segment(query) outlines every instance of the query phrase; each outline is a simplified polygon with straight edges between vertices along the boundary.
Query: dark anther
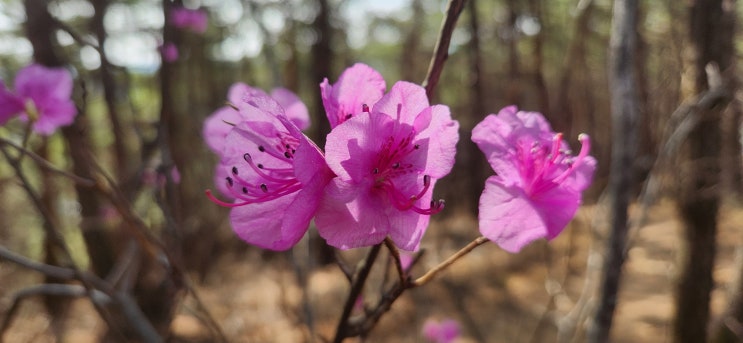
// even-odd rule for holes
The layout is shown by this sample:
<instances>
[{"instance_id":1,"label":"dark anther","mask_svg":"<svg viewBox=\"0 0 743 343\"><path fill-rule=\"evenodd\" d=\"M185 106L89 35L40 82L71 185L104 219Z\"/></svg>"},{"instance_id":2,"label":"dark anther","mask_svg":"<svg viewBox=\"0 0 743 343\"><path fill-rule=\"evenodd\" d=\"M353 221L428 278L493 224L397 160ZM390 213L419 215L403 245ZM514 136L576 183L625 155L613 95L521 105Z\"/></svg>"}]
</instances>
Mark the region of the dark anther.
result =
<instances>
[{"instance_id":1,"label":"dark anther","mask_svg":"<svg viewBox=\"0 0 743 343\"><path fill-rule=\"evenodd\" d=\"M347 120L351 118L352 117L352 113L351 115L350 113L346 115L345 118Z\"/></svg>"},{"instance_id":2,"label":"dark anther","mask_svg":"<svg viewBox=\"0 0 743 343\"><path fill-rule=\"evenodd\" d=\"M378 174L379 172L379 168L374 168L372 172L374 174Z\"/></svg>"},{"instance_id":3,"label":"dark anther","mask_svg":"<svg viewBox=\"0 0 743 343\"><path fill-rule=\"evenodd\" d=\"M400 163L398 162L397 162L393 164L392 167L394 169L396 169L400 167Z\"/></svg>"},{"instance_id":4,"label":"dark anther","mask_svg":"<svg viewBox=\"0 0 743 343\"><path fill-rule=\"evenodd\" d=\"M367 114L370 110L368 105L366 104L362 104L362 110L363 112L367 112Z\"/></svg>"},{"instance_id":5,"label":"dark anther","mask_svg":"<svg viewBox=\"0 0 743 343\"><path fill-rule=\"evenodd\" d=\"M248 193L248 189L245 187L243 187L242 190L243 193L246 194Z\"/></svg>"},{"instance_id":6,"label":"dark anther","mask_svg":"<svg viewBox=\"0 0 743 343\"><path fill-rule=\"evenodd\" d=\"M419 144L415 144L414 147L415 150L420 149L420 145Z\"/></svg>"},{"instance_id":7,"label":"dark anther","mask_svg":"<svg viewBox=\"0 0 743 343\"><path fill-rule=\"evenodd\" d=\"M292 149L291 152L293 154L297 153L296 152L296 149Z\"/></svg>"},{"instance_id":8,"label":"dark anther","mask_svg":"<svg viewBox=\"0 0 743 343\"><path fill-rule=\"evenodd\" d=\"M244 160L249 163L251 162L252 158L250 154L249 153L245 153L243 156Z\"/></svg>"},{"instance_id":9,"label":"dark anther","mask_svg":"<svg viewBox=\"0 0 743 343\"><path fill-rule=\"evenodd\" d=\"M291 158L291 156L289 152L288 151L284 153L284 156L287 158Z\"/></svg>"},{"instance_id":10,"label":"dark anther","mask_svg":"<svg viewBox=\"0 0 743 343\"><path fill-rule=\"evenodd\" d=\"M261 164L257 164L257 166L259 169L263 169L265 167Z\"/></svg>"},{"instance_id":11,"label":"dark anther","mask_svg":"<svg viewBox=\"0 0 743 343\"><path fill-rule=\"evenodd\" d=\"M268 189L266 184L261 184L260 187L263 192L266 193L268 192Z\"/></svg>"},{"instance_id":12,"label":"dark anther","mask_svg":"<svg viewBox=\"0 0 743 343\"><path fill-rule=\"evenodd\" d=\"M231 172L232 170L232 172L234 175L238 175L238 169L234 166L233 165Z\"/></svg>"},{"instance_id":13,"label":"dark anther","mask_svg":"<svg viewBox=\"0 0 743 343\"><path fill-rule=\"evenodd\" d=\"M264 152L265 150L265 149L261 144L258 148L259 151Z\"/></svg>"},{"instance_id":14,"label":"dark anther","mask_svg":"<svg viewBox=\"0 0 743 343\"><path fill-rule=\"evenodd\" d=\"M226 177L226 181L227 181L230 187L234 186L233 185L233 179L230 177Z\"/></svg>"},{"instance_id":15,"label":"dark anther","mask_svg":"<svg viewBox=\"0 0 743 343\"><path fill-rule=\"evenodd\" d=\"M424 184L425 186L429 186L430 184L431 177L428 175L424 175Z\"/></svg>"},{"instance_id":16,"label":"dark anther","mask_svg":"<svg viewBox=\"0 0 743 343\"><path fill-rule=\"evenodd\" d=\"M290 149L292 147L288 144L286 144L285 147L286 149Z\"/></svg>"}]
</instances>

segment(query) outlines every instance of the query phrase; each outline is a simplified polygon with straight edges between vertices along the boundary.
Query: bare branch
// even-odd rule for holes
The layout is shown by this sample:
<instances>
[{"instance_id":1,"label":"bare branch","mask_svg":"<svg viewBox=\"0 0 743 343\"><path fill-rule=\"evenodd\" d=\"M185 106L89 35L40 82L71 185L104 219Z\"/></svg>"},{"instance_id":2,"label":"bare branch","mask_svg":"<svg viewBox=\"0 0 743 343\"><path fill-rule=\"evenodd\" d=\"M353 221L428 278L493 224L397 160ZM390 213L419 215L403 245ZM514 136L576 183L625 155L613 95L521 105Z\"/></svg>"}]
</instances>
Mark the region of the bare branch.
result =
<instances>
[{"instance_id":1,"label":"bare branch","mask_svg":"<svg viewBox=\"0 0 743 343\"><path fill-rule=\"evenodd\" d=\"M7 139L0 137L0 143L8 145L21 152L21 156L26 155L33 159L35 161L43 168L69 178L75 182L82 185L87 186L93 186L95 183L95 181L72 174L63 170L59 169L44 158L33 152Z\"/></svg>"},{"instance_id":2,"label":"bare branch","mask_svg":"<svg viewBox=\"0 0 743 343\"><path fill-rule=\"evenodd\" d=\"M434 53L431 59L426 77L421 85L426 89L426 93L429 99L431 98L437 85L445 62L448 58L448 51L452 35L456 25L458 18L464 7L466 0L449 0L439 36L435 46Z\"/></svg>"}]
</instances>

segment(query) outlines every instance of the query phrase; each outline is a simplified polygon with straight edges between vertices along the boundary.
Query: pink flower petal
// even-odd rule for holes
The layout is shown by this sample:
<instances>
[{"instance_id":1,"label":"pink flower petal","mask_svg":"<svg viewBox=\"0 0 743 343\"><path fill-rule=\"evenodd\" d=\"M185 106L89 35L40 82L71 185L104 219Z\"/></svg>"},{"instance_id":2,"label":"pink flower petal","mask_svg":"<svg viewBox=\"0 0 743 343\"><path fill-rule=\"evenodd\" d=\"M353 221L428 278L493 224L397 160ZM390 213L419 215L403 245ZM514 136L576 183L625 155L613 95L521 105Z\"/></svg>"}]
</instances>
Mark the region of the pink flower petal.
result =
<instances>
[{"instance_id":1,"label":"pink flower petal","mask_svg":"<svg viewBox=\"0 0 743 343\"><path fill-rule=\"evenodd\" d=\"M0 84L0 125L3 125L9 120L24 110L23 99L10 92L1 81Z\"/></svg>"},{"instance_id":2,"label":"pink flower petal","mask_svg":"<svg viewBox=\"0 0 743 343\"><path fill-rule=\"evenodd\" d=\"M310 119L308 110L306 106L297 95L285 88L274 88L270 95L274 99L284 108L286 115L300 130L306 130L310 125Z\"/></svg>"},{"instance_id":3,"label":"pink flower petal","mask_svg":"<svg viewBox=\"0 0 743 343\"><path fill-rule=\"evenodd\" d=\"M403 81L398 81L393 86L388 93L379 100L374 106L372 111L378 113L383 113L394 119L398 120L402 123L413 125L416 119L421 112L429 106L429 103L424 88L416 84Z\"/></svg>"},{"instance_id":4,"label":"pink flower petal","mask_svg":"<svg viewBox=\"0 0 743 343\"><path fill-rule=\"evenodd\" d=\"M319 233L326 241L330 245L343 250L354 248L374 245L382 242L389 232L390 224L386 216L380 214L385 212L385 205L383 200L373 194L368 193L368 188L344 182L338 178L334 178L327 186L318 212L315 221Z\"/></svg>"},{"instance_id":5,"label":"pink flower petal","mask_svg":"<svg viewBox=\"0 0 743 343\"><path fill-rule=\"evenodd\" d=\"M382 76L374 69L364 64L357 63L343 72L335 84L330 85L326 78L320 85L322 99L331 128L334 128L352 116L363 112L363 104L370 107L382 97L386 88L385 82Z\"/></svg>"}]
</instances>

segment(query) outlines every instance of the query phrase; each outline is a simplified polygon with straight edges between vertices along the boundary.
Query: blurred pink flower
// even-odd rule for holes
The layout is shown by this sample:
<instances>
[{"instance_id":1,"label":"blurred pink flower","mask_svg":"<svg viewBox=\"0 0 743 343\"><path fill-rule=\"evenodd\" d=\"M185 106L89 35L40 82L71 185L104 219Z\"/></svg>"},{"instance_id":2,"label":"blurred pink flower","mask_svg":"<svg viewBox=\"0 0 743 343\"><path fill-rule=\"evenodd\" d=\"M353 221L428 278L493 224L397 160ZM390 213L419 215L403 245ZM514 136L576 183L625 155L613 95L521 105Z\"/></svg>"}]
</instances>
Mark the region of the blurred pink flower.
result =
<instances>
[{"instance_id":1,"label":"blurred pink flower","mask_svg":"<svg viewBox=\"0 0 743 343\"><path fill-rule=\"evenodd\" d=\"M488 177L479 205L479 228L482 234L509 252L518 252L526 245L539 238L551 239L557 236L574 216L581 202L581 192L591 184L597 161L588 155L590 150L590 138L583 134L579 136L582 146L577 156L573 156L561 134L553 132L548 122L540 113L519 111L514 105L501 110L498 115L489 115L472 130L472 139L485 154L496 175Z\"/></svg>"},{"instance_id":2,"label":"blurred pink flower","mask_svg":"<svg viewBox=\"0 0 743 343\"><path fill-rule=\"evenodd\" d=\"M173 7L170 12L170 17L172 25L177 28L188 29L196 33L203 33L206 31L208 24L208 16L205 11L197 9L190 9L183 7Z\"/></svg>"},{"instance_id":3,"label":"blurred pink flower","mask_svg":"<svg viewBox=\"0 0 743 343\"><path fill-rule=\"evenodd\" d=\"M368 112L368 110L364 110L364 106L370 107L378 101L384 94L386 87L384 79L377 71L366 65L361 63L357 63L345 70L341 75L335 84L331 85L326 77L320 85L322 100L331 128L334 128L354 115L364 112Z\"/></svg>"},{"instance_id":4,"label":"blurred pink flower","mask_svg":"<svg viewBox=\"0 0 743 343\"><path fill-rule=\"evenodd\" d=\"M440 322L433 319L429 319L425 321L422 330L422 334L428 341L436 343L448 343L453 342L456 338L460 336L460 328L458 322L452 319L446 319Z\"/></svg>"},{"instance_id":5,"label":"blurred pink flower","mask_svg":"<svg viewBox=\"0 0 743 343\"><path fill-rule=\"evenodd\" d=\"M165 62L173 62L179 59L179 52L177 47L174 43L170 42L167 42L160 46L160 49L162 57Z\"/></svg>"},{"instance_id":6,"label":"blurred pink flower","mask_svg":"<svg viewBox=\"0 0 743 343\"><path fill-rule=\"evenodd\" d=\"M52 135L59 127L68 125L72 123L77 112L75 105L71 98L73 87L72 77L69 71L63 68L50 68L37 64L31 64L18 71L15 78L14 88L12 92L0 83L0 125L4 124L14 116L19 114L22 120L32 120L32 129L36 132L43 135Z\"/></svg>"},{"instance_id":7,"label":"blurred pink flower","mask_svg":"<svg viewBox=\"0 0 743 343\"><path fill-rule=\"evenodd\" d=\"M207 193L214 202L231 208L230 219L233 229L238 236L247 242L270 250L285 250L291 248L301 239L317 209L323 189L333 175L326 165L321 151L287 117L282 107L273 99L261 91L245 92L239 112L243 120L234 124L223 142L220 166L227 175L223 181L228 192L235 199L233 203L224 202Z\"/></svg>"},{"instance_id":8,"label":"blurred pink flower","mask_svg":"<svg viewBox=\"0 0 743 343\"><path fill-rule=\"evenodd\" d=\"M320 235L332 246L343 249L373 245L379 243L388 235L402 250L416 250L429 222L429 216L443 209L443 201L432 201L433 188L437 180L449 173L454 163L455 147L458 137L458 122L451 119L448 107L441 105L430 106L423 87L407 82L399 82L375 104L371 112L361 112L335 127L327 137L326 158L329 167L337 175L327 187L315 221Z\"/></svg>"}]
</instances>

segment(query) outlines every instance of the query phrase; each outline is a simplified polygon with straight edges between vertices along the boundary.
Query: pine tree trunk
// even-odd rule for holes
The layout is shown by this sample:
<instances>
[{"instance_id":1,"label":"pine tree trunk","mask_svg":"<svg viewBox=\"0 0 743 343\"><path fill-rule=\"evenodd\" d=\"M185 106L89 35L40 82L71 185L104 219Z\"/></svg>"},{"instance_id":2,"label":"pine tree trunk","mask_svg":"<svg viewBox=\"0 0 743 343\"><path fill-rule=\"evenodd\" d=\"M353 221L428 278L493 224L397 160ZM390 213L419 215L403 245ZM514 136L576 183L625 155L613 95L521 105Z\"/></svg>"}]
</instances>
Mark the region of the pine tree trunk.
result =
<instances>
[{"instance_id":1,"label":"pine tree trunk","mask_svg":"<svg viewBox=\"0 0 743 343\"><path fill-rule=\"evenodd\" d=\"M697 107L692 115L699 115L700 121L691 131L684 147L684 155L680 170L678 209L682 218L685 235L686 247L676 300L676 314L674 322L674 342L703 342L707 340L707 328L709 317L710 294L714 285L713 272L716 249L717 219L719 205L720 157L721 140L720 113L724 104L719 102ZM705 68L711 63L715 63L724 71L731 63L731 57L725 53L727 43L724 21L723 0L694 0L690 6L690 46L693 52L691 80L694 94L701 95L709 91L713 79L709 78Z\"/></svg>"}]
</instances>

